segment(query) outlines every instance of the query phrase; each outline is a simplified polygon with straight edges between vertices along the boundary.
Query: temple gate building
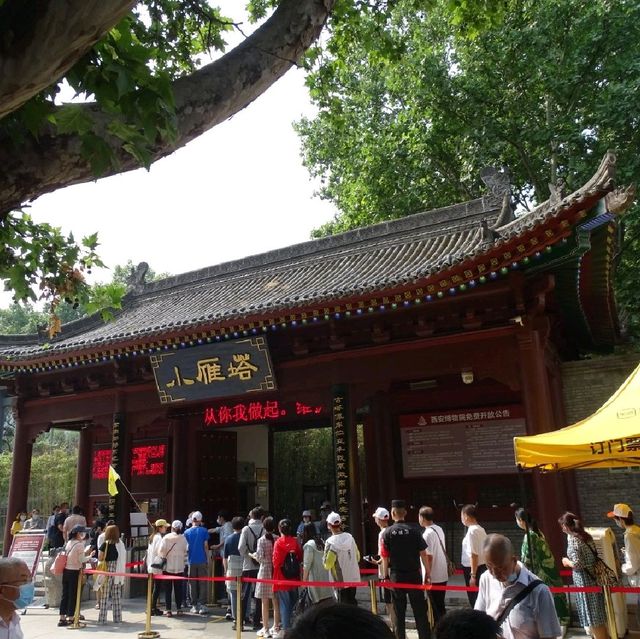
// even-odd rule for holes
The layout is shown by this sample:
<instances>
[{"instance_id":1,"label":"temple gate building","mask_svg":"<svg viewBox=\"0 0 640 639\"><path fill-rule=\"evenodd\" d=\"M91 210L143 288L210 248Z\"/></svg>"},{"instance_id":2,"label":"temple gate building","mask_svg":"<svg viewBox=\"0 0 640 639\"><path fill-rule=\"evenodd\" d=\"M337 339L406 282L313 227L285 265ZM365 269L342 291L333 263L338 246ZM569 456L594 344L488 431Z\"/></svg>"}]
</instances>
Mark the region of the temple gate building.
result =
<instances>
[{"instance_id":1,"label":"temple gate building","mask_svg":"<svg viewBox=\"0 0 640 639\"><path fill-rule=\"evenodd\" d=\"M17 423L8 513L26 508L32 444L38 435L55 427L80 431L76 501L89 513L95 504L109 502L106 475L111 463L151 517L181 518L197 507L211 523L220 508L243 513L257 502L269 508L279 470L274 461L274 440L279 432L332 428L333 470L326 486L311 486L303 503L292 504L288 515L298 519L301 510L329 499L360 539L372 536L370 514L376 506L401 497L414 507L429 503L449 531L460 529L458 504L478 502L481 521L492 530L512 528L513 503L522 500L511 440L517 434L543 432L565 426L560 365L590 351L608 351L619 337L611 284L618 215L626 206L614 185L615 156L608 154L588 184L568 195L556 190L550 200L516 218L512 211L508 184L500 172L485 177L491 192L481 198L153 282L145 282L143 266L113 320L105 324L97 315L67 324L55 339L40 340L34 335L0 337L0 373L17 400ZM527 474L521 478L527 500L558 550L557 514L579 503L573 474ZM123 531L129 530L130 501L123 490L110 504Z\"/></svg>"}]
</instances>

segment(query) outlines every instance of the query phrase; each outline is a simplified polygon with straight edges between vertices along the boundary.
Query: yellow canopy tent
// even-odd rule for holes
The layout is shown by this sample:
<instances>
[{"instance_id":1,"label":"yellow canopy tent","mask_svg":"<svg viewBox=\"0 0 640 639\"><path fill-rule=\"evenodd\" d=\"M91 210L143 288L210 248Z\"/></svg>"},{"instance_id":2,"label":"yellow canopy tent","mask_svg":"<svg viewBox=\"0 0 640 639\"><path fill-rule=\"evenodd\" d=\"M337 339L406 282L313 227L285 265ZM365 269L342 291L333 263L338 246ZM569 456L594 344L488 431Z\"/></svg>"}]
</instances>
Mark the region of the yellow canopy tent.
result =
<instances>
[{"instance_id":1,"label":"yellow canopy tent","mask_svg":"<svg viewBox=\"0 0 640 639\"><path fill-rule=\"evenodd\" d=\"M516 463L522 468L537 468L541 470L561 470L583 468L625 467L640 464L640 364L611 398L597 411L589 417L575 424L556 431L531 436L515 437L514 442Z\"/></svg>"}]
</instances>

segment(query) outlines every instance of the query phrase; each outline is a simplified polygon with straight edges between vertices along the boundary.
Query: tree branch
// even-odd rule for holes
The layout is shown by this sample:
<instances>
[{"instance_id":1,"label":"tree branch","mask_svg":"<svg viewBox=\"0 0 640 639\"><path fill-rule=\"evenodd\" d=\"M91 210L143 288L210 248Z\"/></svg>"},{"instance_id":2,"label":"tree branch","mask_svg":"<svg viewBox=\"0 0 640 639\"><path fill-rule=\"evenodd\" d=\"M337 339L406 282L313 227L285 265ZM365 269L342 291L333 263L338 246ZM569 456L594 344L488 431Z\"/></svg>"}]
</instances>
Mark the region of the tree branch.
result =
<instances>
[{"instance_id":1,"label":"tree branch","mask_svg":"<svg viewBox=\"0 0 640 639\"><path fill-rule=\"evenodd\" d=\"M158 143L152 151L152 162L168 155L247 106L287 72L318 37L336 0L282 0L272 17L243 42L219 59L191 74L175 81L173 85L179 131L175 141ZM27 142L19 154L11 153L9 145L0 140L0 164L3 168L3 177L0 183L0 212L15 209L25 202L62 187L95 179L89 164L81 155L79 138L74 135L56 135L43 133L38 139ZM102 177L139 168L137 161L122 149L119 141L103 134L109 121L92 103L83 106L96 122L93 130L104 136L113 148L119 165L118 169L109 169Z\"/></svg>"},{"instance_id":2,"label":"tree branch","mask_svg":"<svg viewBox=\"0 0 640 639\"><path fill-rule=\"evenodd\" d=\"M131 10L137 0L8 0L0 5L0 118L14 111L32 97L58 80L100 39Z\"/></svg>"}]
</instances>

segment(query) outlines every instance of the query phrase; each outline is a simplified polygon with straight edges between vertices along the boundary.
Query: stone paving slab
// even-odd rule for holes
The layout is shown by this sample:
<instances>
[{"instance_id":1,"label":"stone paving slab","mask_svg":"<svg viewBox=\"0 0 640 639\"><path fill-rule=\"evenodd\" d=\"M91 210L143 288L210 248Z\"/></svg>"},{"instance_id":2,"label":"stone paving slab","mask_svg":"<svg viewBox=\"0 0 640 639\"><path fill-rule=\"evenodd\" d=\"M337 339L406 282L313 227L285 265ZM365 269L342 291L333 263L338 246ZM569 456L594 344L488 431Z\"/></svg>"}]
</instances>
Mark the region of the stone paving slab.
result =
<instances>
[{"instance_id":1,"label":"stone paving slab","mask_svg":"<svg viewBox=\"0 0 640 639\"><path fill-rule=\"evenodd\" d=\"M138 633L145 630L145 607L144 600L138 599L123 600L123 624L114 625L110 620L106 626L97 626L98 610L93 607L93 602L87 602L81 609L86 618L86 627L77 630L66 627L57 628L58 610L39 607L29 608L26 615L21 617L21 624L26 639L69 638L87 636L91 639L112 639L116 637L124 637L137 638ZM237 633L232 630L231 622L224 620L224 608L210 607L210 615L204 616L187 613L180 617L175 616L171 618L157 616L151 617L151 629L160 633L161 639L205 638L210 639L234 639ZM584 630L576 628L570 628L565 636L569 639L585 637ZM407 629L407 639L418 639L416 630ZM244 631L242 637L249 639L254 639L257 635L252 631ZM638 634L631 632L635 639L640 638Z\"/></svg>"}]
</instances>

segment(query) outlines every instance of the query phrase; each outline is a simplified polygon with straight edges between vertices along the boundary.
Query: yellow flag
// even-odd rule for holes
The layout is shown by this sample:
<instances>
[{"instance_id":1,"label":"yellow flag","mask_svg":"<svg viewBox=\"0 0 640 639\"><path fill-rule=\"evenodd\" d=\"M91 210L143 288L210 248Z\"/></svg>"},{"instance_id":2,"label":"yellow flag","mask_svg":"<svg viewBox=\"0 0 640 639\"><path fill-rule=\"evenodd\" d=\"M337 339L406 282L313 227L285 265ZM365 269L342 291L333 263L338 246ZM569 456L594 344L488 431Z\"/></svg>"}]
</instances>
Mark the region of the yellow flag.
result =
<instances>
[{"instance_id":1,"label":"yellow flag","mask_svg":"<svg viewBox=\"0 0 640 639\"><path fill-rule=\"evenodd\" d=\"M118 495L118 490L115 482L121 478L114 468L110 464L109 468L108 479L108 493L112 496Z\"/></svg>"}]
</instances>

